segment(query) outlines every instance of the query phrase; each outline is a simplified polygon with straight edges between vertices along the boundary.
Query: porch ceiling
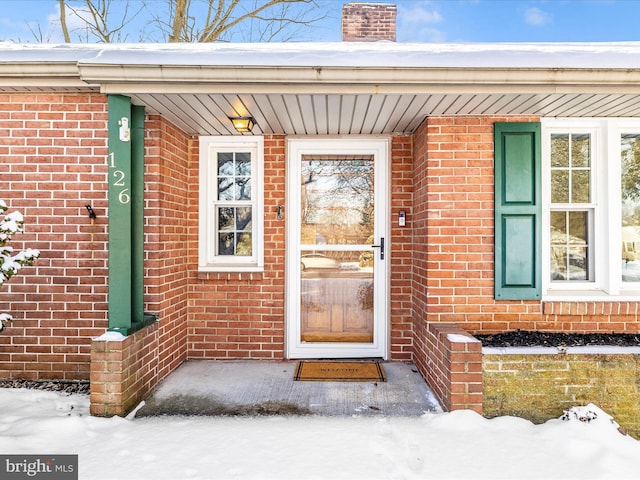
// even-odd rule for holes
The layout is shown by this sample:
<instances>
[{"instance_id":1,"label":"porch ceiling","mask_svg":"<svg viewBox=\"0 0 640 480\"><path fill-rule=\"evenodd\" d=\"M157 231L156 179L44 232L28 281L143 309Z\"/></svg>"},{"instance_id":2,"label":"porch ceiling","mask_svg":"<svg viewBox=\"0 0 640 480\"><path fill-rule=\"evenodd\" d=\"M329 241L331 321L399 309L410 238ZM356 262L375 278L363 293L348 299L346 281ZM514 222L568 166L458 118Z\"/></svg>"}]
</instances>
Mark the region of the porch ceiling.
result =
<instances>
[{"instance_id":1,"label":"porch ceiling","mask_svg":"<svg viewBox=\"0 0 640 480\"><path fill-rule=\"evenodd\" d=\"M186 93L137 93L132 95L134 104L145 105L148 113L161 114L188 133L194 135L229 135L235 133L227 117L251 115L257 120L254 134L317 135L412 133L426 117L445 115L537 115L547 117L640 117L640 95L627 93L610 94L600 93L432 93L367 94L317 93L244 93L240 94Z\"/></svg>"}]
</instances>

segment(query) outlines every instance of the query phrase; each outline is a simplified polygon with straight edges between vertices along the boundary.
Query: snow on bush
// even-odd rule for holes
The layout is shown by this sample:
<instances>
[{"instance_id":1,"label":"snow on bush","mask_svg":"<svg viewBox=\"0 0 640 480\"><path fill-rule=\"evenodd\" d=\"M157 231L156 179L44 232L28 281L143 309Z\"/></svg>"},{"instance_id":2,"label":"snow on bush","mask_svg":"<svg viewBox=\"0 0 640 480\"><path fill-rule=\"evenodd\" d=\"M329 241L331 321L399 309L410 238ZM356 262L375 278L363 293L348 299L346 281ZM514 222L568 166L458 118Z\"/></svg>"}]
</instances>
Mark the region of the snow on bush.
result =
<instances>
[{"instance_id":1,"label":"snow on bush","mask_svg":"<svg viewBox=\"0 0 640 480\"><path fill-rule=\"evenodd\" d=\"M0 287L20 270L23 265L32 265L34 260L40 256L39 250L28 248L15 253L13 247L7 245L13 235L24 232L24 222L22 214L17 211L4 215L8 208L4 201L0 199L0 216L5 215L0 220ZM4 313L0 313L0 331L2 331L12 318L9 314Z\"/></svg>"},{"instance_id":2,"label":"snow on bush","mask_svg":"<svg viewBox=\"0 0 640 480\"><path fill-rule=\"evenodd\" d=\"M611 415L608 414L595 405L591 403L585 406L576 406L564 411L563 415L560 418L562 421L587 424L596 425L603 429L608 429L613 426L619 432L625 435L627 434L626 429L618 424Z\"/></svg>"}]
</instances>

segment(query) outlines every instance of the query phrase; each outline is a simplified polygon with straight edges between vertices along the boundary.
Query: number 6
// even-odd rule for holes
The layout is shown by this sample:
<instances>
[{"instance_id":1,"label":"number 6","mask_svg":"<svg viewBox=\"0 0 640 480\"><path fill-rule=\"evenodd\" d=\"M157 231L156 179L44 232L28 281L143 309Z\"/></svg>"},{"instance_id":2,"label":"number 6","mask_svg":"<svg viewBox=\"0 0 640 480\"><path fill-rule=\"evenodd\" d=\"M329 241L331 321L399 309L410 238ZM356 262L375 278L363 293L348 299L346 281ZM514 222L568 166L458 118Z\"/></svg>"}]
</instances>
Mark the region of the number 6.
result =
<instances>
[{"instance_id":1,"label":"number 6","mask_svg":"<svg viewBox=\"0 0 640 480\"><path fill-rule=\"evenodd\" d=\"M121 204L127 204L129 203L131 199L129 194L127 193L128 191L128 189L124 189L119 193L119 197L118 197Z\"/></svg>"}]
</instances>

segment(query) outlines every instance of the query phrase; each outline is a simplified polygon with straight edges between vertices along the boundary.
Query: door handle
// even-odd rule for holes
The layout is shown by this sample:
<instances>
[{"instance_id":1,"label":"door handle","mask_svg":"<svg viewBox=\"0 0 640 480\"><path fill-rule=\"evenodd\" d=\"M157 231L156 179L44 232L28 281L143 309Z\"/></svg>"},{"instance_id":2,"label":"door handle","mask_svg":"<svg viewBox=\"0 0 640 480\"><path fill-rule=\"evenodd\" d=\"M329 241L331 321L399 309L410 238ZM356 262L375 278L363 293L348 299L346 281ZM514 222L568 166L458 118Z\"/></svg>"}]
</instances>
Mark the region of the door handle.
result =
<instances>
[{"instance_id":1,"label":"door handle","mask_svg":"<svg viewBox=\"0 0 640 480\"><path fill-rule=\"evenodd\" d=\"M371 245L372 248L380 248L380 260L384 260L385 245L385 241L384 237L381 237L380 239L380 243L377 245Z\"/></svg>"}]
</instances>

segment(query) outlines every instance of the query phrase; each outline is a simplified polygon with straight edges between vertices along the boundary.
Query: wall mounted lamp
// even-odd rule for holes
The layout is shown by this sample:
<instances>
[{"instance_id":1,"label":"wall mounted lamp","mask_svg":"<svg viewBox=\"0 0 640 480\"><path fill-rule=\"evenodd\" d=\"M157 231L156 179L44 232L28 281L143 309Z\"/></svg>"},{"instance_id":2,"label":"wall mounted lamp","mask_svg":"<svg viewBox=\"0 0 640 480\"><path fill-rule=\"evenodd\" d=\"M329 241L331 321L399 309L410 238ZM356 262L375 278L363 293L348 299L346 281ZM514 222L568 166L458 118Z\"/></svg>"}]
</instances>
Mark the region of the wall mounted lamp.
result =
<instances>
[{"instance_id":1,"label":"wall mounted lamp","mask_svg":"<svg viewBox=\"0 0 640 480\"><path fill-rule=\"evenodd\" d=\"M255 119L249 115L244 117L229 117L232 123L235 130L240 133L250 133L255 125Z\"/></svg>"}]
</instances>

